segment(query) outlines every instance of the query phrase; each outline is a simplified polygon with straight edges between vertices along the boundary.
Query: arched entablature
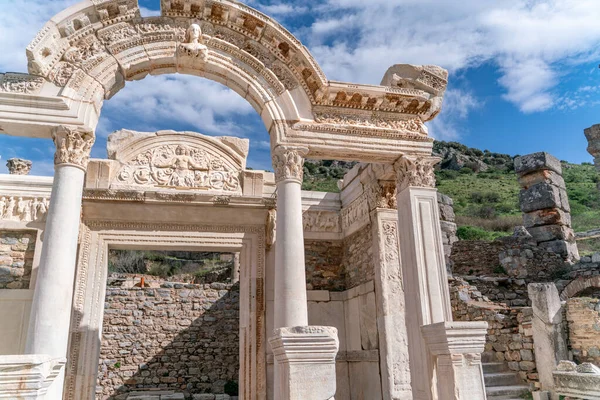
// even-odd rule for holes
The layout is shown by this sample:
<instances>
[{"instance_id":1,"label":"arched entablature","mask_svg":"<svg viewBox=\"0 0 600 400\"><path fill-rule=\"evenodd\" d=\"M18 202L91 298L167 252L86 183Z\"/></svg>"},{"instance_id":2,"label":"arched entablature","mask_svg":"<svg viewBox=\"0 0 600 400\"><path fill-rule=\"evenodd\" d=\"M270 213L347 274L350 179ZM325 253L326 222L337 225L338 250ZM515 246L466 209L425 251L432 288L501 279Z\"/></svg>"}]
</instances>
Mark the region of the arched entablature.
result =
<instances>
[{"instance_id":1,"label":"arched entablature","mask_svg":"<svg viewBox=\"0 0 600 400\"><path fill-rule=\"evenodd\" d=\"M600 276L596 276L585 279L581 278L577 279L568 284L565 288L560 295L560 299L563 301L569 300L567 299L574 297L590 288L596 288L600 291Z\"/></svg>"},{"instance_id":2,"label":"arched entablature","mask_svg":"<svg viewBox=\"0 0 600 400\"><path fill-rule=\"evenodd\" d=\"M141 18L137 0L86 0L63 11L48 22L27 48L29 75L17 74L0 75L0 132L18 135L49 137L51 128L58 123L95 128L104 102L124 87L126 81L143 79L147 75L178 73L200 76L224 84L245 98L259 113L271 136L272 147L279 145L308 147L307 157L344 159L371 162L393 162L402 154L431 154L432 141L424 124L439 113L447 83L447 71L435 66L394 65L385 75L380 86L329 81L309 51L290 33L269 17L243 4L229 0L165 0L161 1L162 17ZM15 93L20 98L23 114L10 107L16 100L8 95ZM36 108L36 118L24 115L32 108ZM30 96L25 105L23 96Z\"/></svg>"}]
</instances>

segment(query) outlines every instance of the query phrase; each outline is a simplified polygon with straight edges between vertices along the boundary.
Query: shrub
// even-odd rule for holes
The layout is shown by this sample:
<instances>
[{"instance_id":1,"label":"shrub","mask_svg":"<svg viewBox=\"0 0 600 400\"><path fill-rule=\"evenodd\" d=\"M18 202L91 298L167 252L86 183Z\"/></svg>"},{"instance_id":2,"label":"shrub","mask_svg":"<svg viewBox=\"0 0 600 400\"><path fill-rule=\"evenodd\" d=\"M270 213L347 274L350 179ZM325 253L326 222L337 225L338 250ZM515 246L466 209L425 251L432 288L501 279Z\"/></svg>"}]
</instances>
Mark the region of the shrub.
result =
<instances>
[{"instance_id":1,"label":"shrub","mask_svg":"<svg viewBox=\"0 0 600 400\"><path fill-rule=\"evenodd\" d=\"M471 174L473 174L475 171L471 168L467 166L465 166L459 170L460 174L466 175Z\"/></svg>"},{"instance_id":2,"label":"shrub","mask_svg":"<svg viewBox=\"0 0 600 400\"><path fill-rule=\"evenodd\" d=\"M481 228L472 226L460 226L457 231L457 235L460 240L477 240L490 241L494 240L499 237L498 233L492 232L487 231Z\"/></svg>"}]
</instances>

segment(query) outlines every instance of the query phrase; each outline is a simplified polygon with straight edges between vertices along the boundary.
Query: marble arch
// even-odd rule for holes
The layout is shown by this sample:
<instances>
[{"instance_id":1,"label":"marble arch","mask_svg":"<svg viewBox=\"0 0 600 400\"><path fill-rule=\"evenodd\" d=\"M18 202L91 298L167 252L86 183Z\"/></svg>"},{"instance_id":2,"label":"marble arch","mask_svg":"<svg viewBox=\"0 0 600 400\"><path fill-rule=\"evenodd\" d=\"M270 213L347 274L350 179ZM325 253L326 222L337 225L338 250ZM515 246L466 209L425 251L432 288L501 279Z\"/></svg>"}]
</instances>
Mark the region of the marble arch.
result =
<instances>
[{"instance_id":1,"label":"marble arch","mask_svg":"<svg viewBox=\"0 0 600 400\"><path fill-rule=\"evenodd\" d=\"M393 66L385 75L380 86L366 85L329 81L309 51L291 34L275 21L254 9L234 1L184 0L162 1L162 16L141 18L137 0L87 0L68 8L50 20L27 48L29 74L3 74L0 79L0 132L16 135L51 137L50 131L56 118L65 119L72 125L94 130L104 102L124 87L126 81L143 79L147 75L178 73L196 75L224 84L244 97L258 112L271 136L272 145L294 145L309 148L308 157L394 162L401 153L430 154L431 142L424 124L439 112L447 82L447 71L435 66ZM29 94L37 115L14 115L23 106L13 94ZM191 25L201 26L202 34L194 40L188 36Z\"/></svg>"},{"instance_id":2,"label":"marble arch","mask_svg":"<svg viewBox=\"0 0 600 400\"><path fill-rule=\"evenodd\" d=\"M328 326L309 326L308 320L301 185L305 158L350 160L366 163L346 176L353 188L341 216L348 227L373 217L372 211L391 200L380 201L384 193L396 192L397 231L389 224L382 226L387 233L380 239L391 249L382 259L390 270L380 278L389 292L378 307L378 323L389 333L380 337L384 358L382 399L412 398L416 400L485 399L480 353L484 350L487 323L452 321L435 185L433 143L424 124L440 113L449 73L438 66L394 65L387 70L379 86L329 81L307 49L278 23L258 11L232 0L161 0L161 17L141 18L137 0L86 0L52 17L27 48L29 73L0 73L0 134L52 138L56 146L54 176L25 349L26 355L43 355L52 362L52 372L33 373L47 388L49 400L63 399L64 370L58 374L69 353L69 334L74 288L64 283L75 280L84 185L91 180L98 189L109 190L99 178L112 169L102 164L88 164L103 103L124 87L125 82L153 75L180 73L199 76L224 84L245 98L259 113L270 135L277 203L268 200L269 216L265 227L269 246L274 246L273 331L266 332L274 360L274 399L279 400L303 399L328 400L336 394L336 355L339 349L338 330ZM181 197L190 163L185 149L175 151L181 175L157 180ZM403 337L397 337L405 313L411 384L399 380L406 363L400 356ZM253 174L243 174L244 191L259 190ZM213 206L230 205L229 197L214 196ZM198 183L187 180L188 190L199 190ZM396 306L403 296L407 307Z\"/></svg>"}]
</instances>

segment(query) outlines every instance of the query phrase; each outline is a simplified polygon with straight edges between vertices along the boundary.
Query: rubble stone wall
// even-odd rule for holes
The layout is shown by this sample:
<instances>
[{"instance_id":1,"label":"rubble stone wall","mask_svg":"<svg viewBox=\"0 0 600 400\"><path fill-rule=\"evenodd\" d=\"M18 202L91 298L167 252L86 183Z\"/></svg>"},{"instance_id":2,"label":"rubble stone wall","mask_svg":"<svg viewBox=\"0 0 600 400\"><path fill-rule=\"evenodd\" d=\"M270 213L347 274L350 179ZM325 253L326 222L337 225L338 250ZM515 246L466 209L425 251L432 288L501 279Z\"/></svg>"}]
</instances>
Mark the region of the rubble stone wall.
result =
<instances>
[{"instance_id":1,"label":"rubble stone wall","mask_svg":"<svg viewBox=\"0 0 600 400\"><path fill-rule=\"evenodd\" d=\"M0 289L29 289L37 235L35 231L0 231Z\"/></svg>"},{"instance_id":2,"label":"rubble stone wall","mask_svg":"<svg viewBox=\"0 0 600 400\"><path fill-rule=\"evenodd\" d=\"M600 299L596 298L580 297L567 300L566 307L566 313L568 325L569 337L569 347L573 355L574 360L578 363L590 362L596 365L600 365Z\"/></svg>"},{"instance_id":3,"label":"rubble stone wall","mask_svg":"<svg viewBox=\"0 0 600 400\"><path fill-rule=\"evenodd\" d=\"M214 282L209 285L182 284L159 281L156 288L148 288L111 286L107 287L99 367L98 382L101 392L97 394L98 399L117 399L126 398L126 393L134 389L151 388L167 389L190 394L203 393L224 394L225 385L238 381L239 361L239 286ZM155 278L145 277L146 283Z\"/></svg>"},{"instance_id":4,"label":"rubble stone wall","mask_svg":"<svg viewBox=\"0 0 600 400\"><path fill-rule=\"evenodd\" d=\"M367 225L343 240L343 264L345 275L346 289L351 289L374 279L373 239L371 223Z\"/></svg>"},{"instance_id":5,"label":"rubble stone wall","mask_svg":"<svg viewBox=\"0 0 600 400\"><path fill-rule=\"evenodd\" d=\"M341 241L336 242L328 241L305 240L305 258L306 268L307 290L345 291L345 277L342 264L343 247Z\"/></svg>"},{"instance_id":6,"label":"rubble stone wall","mask_svg":"<svg viewBox=\"0 0 600 400\"><path fill-rule=\"evenodd\" d=\"M492 302L480 293L478 288L461 279L454 278L450 280L450 289L453 317L457 321L484 321L488 322L485 351L493 354L499 362L506 362L510 370L517 372L523 381L535 384L539 379L536 369L533 341L532 319L533 313L531 307L516 307L510 308L502 304Z\"/></svg>"}]
</instances>

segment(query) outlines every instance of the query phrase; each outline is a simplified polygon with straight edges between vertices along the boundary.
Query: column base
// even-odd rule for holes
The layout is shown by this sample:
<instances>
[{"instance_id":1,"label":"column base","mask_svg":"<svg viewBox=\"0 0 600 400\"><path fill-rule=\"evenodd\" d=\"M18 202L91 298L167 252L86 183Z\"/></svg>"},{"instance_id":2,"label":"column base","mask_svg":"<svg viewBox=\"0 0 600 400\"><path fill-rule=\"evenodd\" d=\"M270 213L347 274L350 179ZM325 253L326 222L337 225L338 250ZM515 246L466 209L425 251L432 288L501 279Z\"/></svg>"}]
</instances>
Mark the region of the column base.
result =
<instances>
[{"instance_id":1,"label":"column base","mask_svg":"<svg viewBox=\"0 0 600 400\"><path fill-rule=\"evenodd\" d=\"M284 327L274 331L274 336L269 339L278 369L275 384L275 400L295 400L299 399L326 400L333 398L336 392L336 356L339 349L339 342L336 328L320 326L302 326L298 327Z\"/></svg>"},{"instance_id":2,"label":"column base","mask_svg":"<svg viewBox=\"0 0 600 400\"><path fill-rule=\"evenodd\" d=\"M16 355L12 356L0 356L0 399L21 399L25 400L46 399L46 394L49 388L61 372L66 363L66 359L62 359L52 358L46 355Z\"/></svg>"},{"instance_id":3,"label":"column base","mask_svg":"<svg viewBox=\"0 0 600 400\"><path fill-rule=\"evenodd\" d=\"M444 322L420 327L429 352L435 357L435 375L437 379L437 400L486 400L486 395L480 354L484 351L488 326L487 322Z\"/></svg>"}]
</instances>

